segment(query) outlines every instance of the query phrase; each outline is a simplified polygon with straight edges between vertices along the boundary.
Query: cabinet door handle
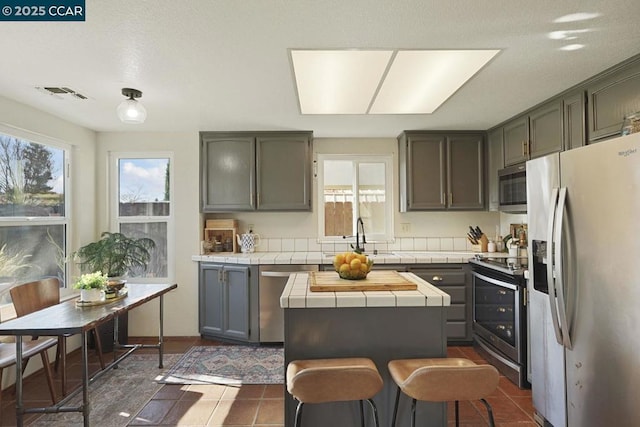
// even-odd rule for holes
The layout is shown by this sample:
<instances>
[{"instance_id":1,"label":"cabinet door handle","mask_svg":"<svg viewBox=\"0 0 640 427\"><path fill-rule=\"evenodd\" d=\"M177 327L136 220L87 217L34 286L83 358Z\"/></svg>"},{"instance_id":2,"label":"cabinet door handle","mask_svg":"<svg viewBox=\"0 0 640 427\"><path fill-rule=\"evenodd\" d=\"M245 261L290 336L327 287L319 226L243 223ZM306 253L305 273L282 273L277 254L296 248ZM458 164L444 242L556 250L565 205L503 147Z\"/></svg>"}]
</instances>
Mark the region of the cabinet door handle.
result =
<instances>
[{"instance_id":1,"label":"cabinet door handle","mask_svg":"<svg viewBox=\"0 0 640 427\"><path fill-rule=\"evenodd\" d=\"M522 155L525 156L526 156L526 154L525 141L522 141Z\"/></svg>"},{"instance_id":2,"label":"cabinet door handle","mask_svg":"<svg viewBox=\"0 0 640 427\"><path fill-rule=\"evenodd\" d=\"M453 205L453 194L451 193L449 193L449 205Z\"/></svg>"},{"instance_id":3,"label":"cabinet door handle","mask_svg":"<svg viewBox=\"0 0 640 427\"><path fill-rule=\"evenodd\" d=\"M223 283L223 271L224 270L220 269L218 271L218 282Z\"/></svg>"},{"instance_id":4,"label":"cabinet door handle","mask_svg":"<svg viewBox=\"0 0 640 427\"><path fill-rule=\"evenodd\" d=\"M431 280L435 282L442 282L443 280L444 279L440 276L433 276Z\"/></svg>"},{"instance_id":5,"label":"cabinet door handle","mask_svg":"<svg viewBox=\"0 0 640 427\"><path fill-rule=\"evenodd\" d=\"M224 283L228 283L228 271L224 270L223 271L223 281Z\"/></svg>"}]
</instances>

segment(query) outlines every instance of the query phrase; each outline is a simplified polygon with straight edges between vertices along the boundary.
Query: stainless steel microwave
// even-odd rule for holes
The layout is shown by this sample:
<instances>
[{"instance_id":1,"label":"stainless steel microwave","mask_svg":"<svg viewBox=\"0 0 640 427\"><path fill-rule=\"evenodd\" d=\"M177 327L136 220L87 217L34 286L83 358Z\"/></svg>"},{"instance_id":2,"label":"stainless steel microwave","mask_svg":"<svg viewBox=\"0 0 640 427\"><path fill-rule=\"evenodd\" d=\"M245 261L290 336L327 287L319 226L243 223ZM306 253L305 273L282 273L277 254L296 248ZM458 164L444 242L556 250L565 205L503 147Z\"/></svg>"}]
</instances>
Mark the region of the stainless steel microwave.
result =
<instances>
[{"instance_id":1,"label":"stainless steel microwave","mask_svg":"<svg viewBox=\"0 0 640 427\"><path fill-rule=\"evenodd\" d=\"M527 209L526 178L526 165L523 163L517 165L502 169L498 171L499 193L499 210L504 212L517 213L526 213Z\"/></svg>"}]
</instances>

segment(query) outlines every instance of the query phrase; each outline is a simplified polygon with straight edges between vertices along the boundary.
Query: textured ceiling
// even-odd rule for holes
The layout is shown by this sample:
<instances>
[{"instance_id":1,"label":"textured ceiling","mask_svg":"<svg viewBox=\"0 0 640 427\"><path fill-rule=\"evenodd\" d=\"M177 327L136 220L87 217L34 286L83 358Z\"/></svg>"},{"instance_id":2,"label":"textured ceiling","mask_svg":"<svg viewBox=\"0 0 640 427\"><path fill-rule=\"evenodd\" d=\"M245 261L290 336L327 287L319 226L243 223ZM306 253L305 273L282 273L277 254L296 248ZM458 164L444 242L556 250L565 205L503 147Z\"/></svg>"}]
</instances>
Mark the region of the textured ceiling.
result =
<instances>
[{"instance_id":1,"label":"textured ceiling","mask_svg":"<svg viewBox=\"0 0 640 427\"><path fill-rule=\"evenodd\" d=\"M394 137L404 129L486 129L627 58L640 53L640 10L636 0L526 0L497 1L491 0L347 0L215 0L168 1L86 0L86 22L3 22L0 26L0 44L3 60L0 69L0 95L34 107L96 131L127 131L276 130L296 129L313 130L316 137ZM362 48L453 49L500 48L502 52L432 115L304 116L299 113L288 50L292 48ZM141 89L149 117L143 125L124 125L118 121L114 109L125 98L119 93L122 87ZM36 90L35 86L65 86L87 96L88 100L52 96ZM595 19L571 23L553 23L557 17L576 12L600 13ZM548 32L571 29L589 29L571 41L549 39ZM558 49L568 43L584 43L585 49L567 52Z\"/></svg>"}]
</instances>

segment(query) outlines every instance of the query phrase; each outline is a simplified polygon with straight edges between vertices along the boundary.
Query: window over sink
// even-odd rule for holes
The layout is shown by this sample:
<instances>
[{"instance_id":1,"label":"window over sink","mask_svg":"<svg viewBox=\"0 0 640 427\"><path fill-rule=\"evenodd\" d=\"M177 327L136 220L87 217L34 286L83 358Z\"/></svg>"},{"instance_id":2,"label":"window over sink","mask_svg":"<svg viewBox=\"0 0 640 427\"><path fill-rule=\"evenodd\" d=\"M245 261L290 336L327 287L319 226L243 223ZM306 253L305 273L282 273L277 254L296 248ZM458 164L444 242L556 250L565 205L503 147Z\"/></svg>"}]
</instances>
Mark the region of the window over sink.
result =
<instances>
[{"instance_id":1,"label":"window over sink","mask_svg":"<svg viewBox=\"0 0 640 427\"><path fill-rule=\"evenodd\" d=\"M359 217L363 220L367 242L378 242L391 241L393 237L392 205L393 201L392 188L392 155L364 155L318 154L317 176L318 190L318 220L319 240L325 242L344 242L343 236L354 236L356 232L356 222Z\"/></svg>"}]
</instances>

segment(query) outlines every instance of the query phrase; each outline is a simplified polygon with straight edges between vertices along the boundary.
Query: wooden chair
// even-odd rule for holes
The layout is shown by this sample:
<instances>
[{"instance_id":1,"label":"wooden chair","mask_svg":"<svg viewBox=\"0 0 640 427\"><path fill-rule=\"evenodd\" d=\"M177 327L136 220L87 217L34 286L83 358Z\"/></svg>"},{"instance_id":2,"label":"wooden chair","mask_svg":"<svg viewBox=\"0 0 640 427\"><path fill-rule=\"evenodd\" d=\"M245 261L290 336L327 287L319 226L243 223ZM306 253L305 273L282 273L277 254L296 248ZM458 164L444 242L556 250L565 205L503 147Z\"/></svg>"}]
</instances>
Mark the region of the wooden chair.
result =
<instances>
[{"instance_id":1,"label":"wooden chair","mask_svg":"<svg viewBox=\"0 0 640 427\"><path fill-rule=\"evenodd\" d=\"M30 358L40 353L51 398L54 406L57 400L55 393L53 380L47 350L57 344L57 339L42 337L33 340L23 339L22 346L23 365L22 369L23 373ZM17 364L16 353L16 346L15 342L0 342L0 385L2 382L3 369ZM2 407L1 392L0 394L0 409Z\"/></svg>"},{"instance_id":2,"label":"wooden chair","mask_svg":"<svg viewBox=\"0 0 640 427\"><path fill-rule=\"evenodd\" d=\"M40 280L26 283L13 287L10 291L11 297L18 317L58 304L60 301L60 291L59 280L56 278L46 278ZM67 392L66 387L67 380L66 373L66 338L70 335L58 336L58 342L55 365L55 370L57 373L59 364L61 368L62 384L62 395L66 396ZM100 337L96 327L90 330L94 334L96 350L102 370L105 368Z\"/></svg>"}]
</instances>

